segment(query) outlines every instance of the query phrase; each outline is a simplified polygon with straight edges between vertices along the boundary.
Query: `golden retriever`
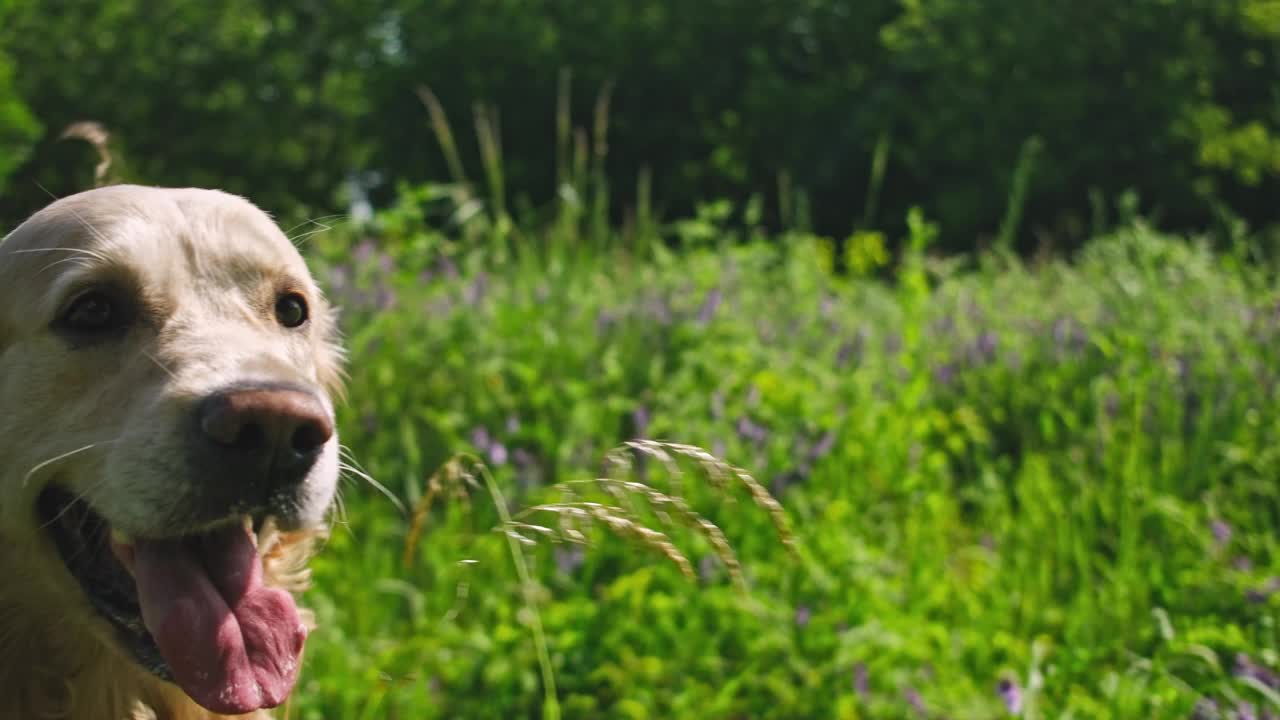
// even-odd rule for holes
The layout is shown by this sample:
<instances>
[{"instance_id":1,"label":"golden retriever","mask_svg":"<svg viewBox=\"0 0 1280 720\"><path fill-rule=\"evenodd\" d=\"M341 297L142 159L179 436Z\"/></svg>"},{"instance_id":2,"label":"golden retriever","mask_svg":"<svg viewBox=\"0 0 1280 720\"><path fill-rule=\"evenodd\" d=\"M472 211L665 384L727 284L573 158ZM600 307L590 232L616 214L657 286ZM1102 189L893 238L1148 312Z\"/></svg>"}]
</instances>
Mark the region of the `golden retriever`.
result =
<instances>
[{"instance_id":1,"label":"golden retriever","mask_svg":"<svg viewBox=\"0 0 1280 720\"><path fill-rule=\"evenodd\" d=\"M307 580L305 564L331 507L339 470L332 398L339 388L342 363L332 315L295 247L268 216L244 199L217 191L114 185L54 201L0 241L0 718L68 718L72 720L189 720L236 716L266 718L292 691L311 619L293 600Z\"/></svg>"}]
</instances>

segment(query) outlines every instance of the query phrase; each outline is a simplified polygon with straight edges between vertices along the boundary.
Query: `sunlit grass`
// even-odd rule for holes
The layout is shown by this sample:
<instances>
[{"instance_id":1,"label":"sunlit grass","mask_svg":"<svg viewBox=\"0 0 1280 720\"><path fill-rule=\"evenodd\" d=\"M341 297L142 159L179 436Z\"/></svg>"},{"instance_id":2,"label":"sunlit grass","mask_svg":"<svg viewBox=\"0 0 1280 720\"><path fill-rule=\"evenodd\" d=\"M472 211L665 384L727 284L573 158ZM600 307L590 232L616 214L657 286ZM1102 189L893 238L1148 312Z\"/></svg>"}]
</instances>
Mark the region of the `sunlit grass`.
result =
<instances>
[{"instance_id":1,"label":"sunlit grass","mask_svg":"<svg viewBox=\"0 0 1280 720\"><path fill-rule=\"evenodd\" d=\"M420 519L416 550L406 566L404 548L413 521L368 488L346 488L346 520L317 561L316 588L307 598L320 617L291 717L468 718L544 716L544 686L534 628L540 621L562 718L1002 717L1191 717L1193 712L1279 709L1276 691L1280 427L1275 409L1280 299L1269 271L1133 224L1097 240L1076 260L1029 267L1003 259L963 271L916 255L901 259L895 283L829 274L821 241L794 234L773 242L674 253L612 236L579 253L559 223L508 255L474 248L416 218L413 204L389 215L381 231L319 235L310 251L318 272L344 310L352 355L350 402L342 411L344 439L367 471L413 507L432 491L428 478L458 451L475 452L491 470L516 522L564 533L556 521L588 502L640 512L679 547L694 583L660 553L585 527L588 544L539 542L524 550L530 582L520 581L494 505L444 491ZM746 469L777 497L798 552L788 552L770 515L705 483L683 483L652 455L627 455L636 487L606 484L608 449L638 437L694 444ZM700 220L711 235L731 233L711 215ZM563 495L584 482L603 499ZM701 519L722 530L723 538L697 530ZM688 508L663 507L663 496L680 497Z\"/></svg>"}]
</instances>

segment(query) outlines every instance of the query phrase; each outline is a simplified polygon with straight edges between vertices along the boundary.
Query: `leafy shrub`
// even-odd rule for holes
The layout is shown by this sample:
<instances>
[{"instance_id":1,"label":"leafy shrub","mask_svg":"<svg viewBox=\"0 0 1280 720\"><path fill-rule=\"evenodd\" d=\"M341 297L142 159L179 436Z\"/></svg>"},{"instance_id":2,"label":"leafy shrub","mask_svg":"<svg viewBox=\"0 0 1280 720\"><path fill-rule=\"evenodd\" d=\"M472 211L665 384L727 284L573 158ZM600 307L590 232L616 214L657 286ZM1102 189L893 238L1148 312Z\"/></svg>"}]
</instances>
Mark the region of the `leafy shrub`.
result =
<instances>
[{"instance_id":1,"label":"leafy shrub","mask_svg":"<svg viewBox=\"0 0 1280 720\"><path fill-rule=\"evenodd\" d=\"M0 50L17 62L16 91L54 138L68 122L87 119L103 122L121 142L135 178L166 184L209 184L246 192L280 215L330 213L346 180L373 177L376 203L393 203L400 184L448 178L449 166L428 129L429 117L414 89L431 86L454 124L470 124L474 102L497 108L496 132L507 151L504 177L514 216L555 199L581 125L583 147L607 149L591 137L601 91L610 87L607 155L599 157L615 221L625 216L641 169L651 168L653 207L667 217L688 217L698 198L766 196L762 221L773 229L802 227L790 196L803 189L813 227L832 238L879 228L899 237L907 208L918 204L941 224L946 249L970 249L999 228L1012 202L1027 210L1015 246L1070 249L1099 230L1090 200L1136 189L1147 210L1172 227L1203 228L1229 210L1260 226L1277 221L1280 157L1274 83L1280 40L1274 0L1149 0L1030 4L1016 0L812 0L781 4L762 0L650 1L619 3L405 0L288 5L168 3L162 11L137 0L66 0L56 8L30 0L8 0L13 9L0 27ZM60 194L76 184L56 148L46 141L19 171L0 207L0 223L15 221L45 201L34 180ZM1034 139L1041 149L1017 203L1008 194L1025 144ZM568 69L567 114L557 118L558 93ZM458 150L473 168L481 150L468 140Z\"/></svg>"},{"instance_id":2,"label":"leafy shrub","mask_svg":"<svg viewBox=\"0 0 1280 720\"><path fill-rule=\"evenodd\" d=\"M0 45L0 191L5 190L5 181L24 161L40 130L39 125L15 89L13 62ZM2 0L0 4L0 27L7 22L12 12L13 0Z\"/></svg>"}]
</instances>

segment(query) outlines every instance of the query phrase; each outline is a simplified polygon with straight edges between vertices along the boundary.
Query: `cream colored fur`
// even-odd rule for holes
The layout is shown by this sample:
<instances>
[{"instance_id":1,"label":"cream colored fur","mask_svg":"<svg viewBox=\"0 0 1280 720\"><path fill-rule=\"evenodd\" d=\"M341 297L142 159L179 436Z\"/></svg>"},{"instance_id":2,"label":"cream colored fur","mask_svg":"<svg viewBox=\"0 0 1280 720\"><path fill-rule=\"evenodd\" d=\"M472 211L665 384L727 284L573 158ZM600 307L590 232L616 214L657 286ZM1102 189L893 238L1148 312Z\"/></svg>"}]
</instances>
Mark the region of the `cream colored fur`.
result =
<instances>
[{"instance_id":1,"label":"cream colored fur","mask_svg":"<svg viewBox=\"0 0 1280 720\"><path fill-rule=\"evenodd\" d=\"M217 717L196 705L180 690L137 668L116 644L61 561L34 513L36 497L52 481L84 497L113 526L135 535L172 532L189 488L180 470L181 421L195 399L232 381L289 381L313 387L328 400L339 391L341 358L331 314L297 250L266 215L243 199L216 191L110 186L63 199L42 210L0 242L0 718L65 718L69 720L204 720ZM103 279L129 287L144 305L150 322L111 352L73 349L50 328L53 320L78 289ZM262 546L267 584L298 591L306 585L305 563L322 532L337 478L337 437L308 478L302 523L294 532L274 532ZM272 297L283 287L304 294L313 318L305 332L284 333L271 317Z\"/></svg>"}]
</instances>

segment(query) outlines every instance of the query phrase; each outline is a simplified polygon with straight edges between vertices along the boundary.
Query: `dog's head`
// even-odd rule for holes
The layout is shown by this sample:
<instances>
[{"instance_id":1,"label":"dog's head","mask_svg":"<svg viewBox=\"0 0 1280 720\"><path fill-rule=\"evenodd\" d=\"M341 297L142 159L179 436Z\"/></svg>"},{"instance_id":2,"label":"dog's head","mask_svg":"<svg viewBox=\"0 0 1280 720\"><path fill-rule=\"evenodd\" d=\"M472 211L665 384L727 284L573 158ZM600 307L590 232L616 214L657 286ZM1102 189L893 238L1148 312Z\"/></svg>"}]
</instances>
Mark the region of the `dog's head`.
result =
<instances>
[{"instance_id":1,"label":"dog's head","mask_svg":"<svg viewBox=\"0 0 1280 720\"><path fill-rule=\"evenodd\" d=\"M241 198L210 190L111 186L61 199L28 219L0 243L0 533L60 560L47 581L83 595L82 606L134 662L179 686L198 703L217 712L239 713L279 704L294 683L305 630L288 592L264 586L258 540L265 527L293 532L319 526L330 506L338 477L338 449L331 396L337 389L341 367L331 314L297 250L268 216Z\"/></svg>"}]
</instances>

